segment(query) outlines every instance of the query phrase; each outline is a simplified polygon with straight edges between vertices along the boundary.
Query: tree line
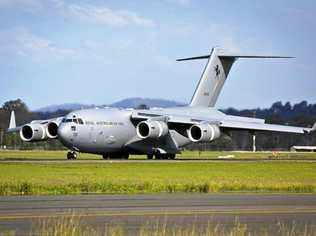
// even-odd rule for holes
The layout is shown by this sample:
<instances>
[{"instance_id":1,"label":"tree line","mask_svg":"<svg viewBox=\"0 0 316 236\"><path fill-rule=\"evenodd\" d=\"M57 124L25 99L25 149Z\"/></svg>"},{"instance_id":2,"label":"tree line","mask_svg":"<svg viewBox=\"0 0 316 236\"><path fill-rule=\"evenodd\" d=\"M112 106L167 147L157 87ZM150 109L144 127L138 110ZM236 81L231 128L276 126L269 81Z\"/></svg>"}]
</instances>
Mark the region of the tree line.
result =
<instances>
[{"instance_id":1,"label":"tree line","mask_svg":"<svg viewBox=\"0 0 316 236\"><path fill-rule=\"evenodd\" d=\"M35 120L47 119L66 115L71 110L59 110L52 112L34 112L30 111L25 103L21 99L6 101L0 109L0 147L6 146L7 148L26 149L65 149L58 140L50 140L43 142L28 143L24 142L19 138L19 134L5 134L5 130L9 127L10 114L13 109L16 114L16 118L17 126ZM266 123L278 124L295 126L310 127L316 120L316 104L310 104L305 101L293 105L289 102L284 103L280 102L275 102L270 108L260 109L262 108L237 110L233 108L223 109L222 111L227 114L240 116L261 118L266 120ZM289 150L292 145L315 145L316 138L315 134L307 135L288 134L265 132L258 132L256 135L256 142L257 150ZM219 139L211 143L201 144L193 144L188 146L187 149L202 150L252 150L252 134L245 131L231 131L228 135L224 135ZM136 108L147 108L145 103Z\"/></svg>"}]
</instances>

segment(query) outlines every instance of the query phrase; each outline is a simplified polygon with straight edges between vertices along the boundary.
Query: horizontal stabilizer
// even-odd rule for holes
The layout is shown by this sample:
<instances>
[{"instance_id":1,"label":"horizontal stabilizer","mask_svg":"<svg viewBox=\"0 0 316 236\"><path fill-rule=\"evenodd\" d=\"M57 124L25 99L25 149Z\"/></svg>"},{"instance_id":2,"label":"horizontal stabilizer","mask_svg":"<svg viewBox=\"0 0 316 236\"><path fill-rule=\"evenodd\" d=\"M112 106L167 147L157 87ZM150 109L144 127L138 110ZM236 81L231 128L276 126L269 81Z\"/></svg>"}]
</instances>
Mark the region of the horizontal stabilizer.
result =
<instances>
[{"instance_id":1,"label":"horizontal stabilizer","mask_svg":"<svg viewBox=\"0 0 316 236\"><path fill-rule=\"evenodd\" d=\"M293 58L295 57L287 56L277 56L261 55L241 55L225 54L221 54L219 55L218 56L218 57L227 58L259 58L257 59L264 58L268 58L266 59L272 58L270 59L277 58Z\"/></svg>"},{"instance_id":2,"label":"horizontal stabilizer","mask_svg":"<svg viewBox=\"0 0 316 236\"><path fill-rule=\"evenodd\" d=\"M178 59L175 61L181 61L194 60L203 59L207 59L211 56L210 55L206 55L204 56L192 57L188 58Z\"/></svg>"},{"instance_id":3,"label":"horizontal stabilizer","mask_svg":"<svg viewBox=\"0 0 316 236\"><path fill-rule=\"evenodd\" d=\"M191 100L190 106L195 107L214 107L224 84L227 78L232 66L237 59L242 58L249 58L266 59L293 58L286 56L276 56L249 54L236 53L230 52L216 47L211 50L210 54L195 57L181 58L176 61L187 61L192 60L207 59L207 62L195 91Z\"/></svg>"},{"instance_id":4,"label":"horizontal stabilizer","mask_svg":"<svg viewBox=\"0 0 316 236\"><path fill-rule=\"evenodd\" d=\"M275 59L282 58L294 58L296 57L284 56L263 56L265 55L260 56L252 55L243 55L225 54L219 54L218 57L221 58L255 58L261 59L259 58L267 59L272 58L270 59L277 58ZM205 56L191 57L187 58L177 59L177 61L197 60L202 59L206 59L210 58L210 55L203 55Z\"/></svg>"}]
</instances>

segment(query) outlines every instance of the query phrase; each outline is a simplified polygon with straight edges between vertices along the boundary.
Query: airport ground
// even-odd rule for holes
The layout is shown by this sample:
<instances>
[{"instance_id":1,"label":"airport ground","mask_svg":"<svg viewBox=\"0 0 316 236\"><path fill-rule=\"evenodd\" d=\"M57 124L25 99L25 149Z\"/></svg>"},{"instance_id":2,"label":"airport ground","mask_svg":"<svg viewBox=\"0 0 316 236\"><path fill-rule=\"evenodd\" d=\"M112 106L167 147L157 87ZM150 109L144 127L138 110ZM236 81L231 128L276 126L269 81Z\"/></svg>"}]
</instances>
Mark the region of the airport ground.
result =
<instances>
[{"instance_id":1,"label":"airport ground","mask_svg":"<svg viewBox=\"0 0 316 236\"><path fill-rule=\"evenodd\" d=\"M81 195L59 196L30 196L0 197L0 232L10 235L115 235L191 235L239 235L296 235L311 236L316 234L316 197L312 194L226 194L160 194L138 195Z\"/></svg>"},{"instance_id":2,"label":"airport ground","mask_svg":"<svg viewBox=\"0 0 316 236\"><path fill-rule=\"evenodd\" d=\"M79 160L70 161L65 159L65 152L37 151L1 151L0 156L0 195L56 195L90 193L106 193L115 194L130 193L201 192L205 193L220 192L296 192L311 193L316 192L316 163L315 154L297 153L281 153L276 156L271 153L244 153L240 152L224 153L204 153L195 158L192 153L186 153L174 160L160 160L154 161L134 157L130 160L123 161L103 160L98 156L84 154L80 156Z\"/></svg>"},{"instance_id":3,"label":"airport ground","mask_svg":"<svg viewBox=\"0 0 316 236\"><path fill-rule=\"evenodd\" d=\"M80 154L79 159L70 161L65 158L66 151L0 151L0 214L0 233L21 235L33 233L51 235L62 230L75 230L73 235L171 235L201 235L201 232L209 232L209 235L221 235L225 234L238 235L316 235L316 153L228 152L185 152L174 160L146 160L144 156L131 156L131 160L102 160L101 156Z\"/></svg>"}]
</instances>

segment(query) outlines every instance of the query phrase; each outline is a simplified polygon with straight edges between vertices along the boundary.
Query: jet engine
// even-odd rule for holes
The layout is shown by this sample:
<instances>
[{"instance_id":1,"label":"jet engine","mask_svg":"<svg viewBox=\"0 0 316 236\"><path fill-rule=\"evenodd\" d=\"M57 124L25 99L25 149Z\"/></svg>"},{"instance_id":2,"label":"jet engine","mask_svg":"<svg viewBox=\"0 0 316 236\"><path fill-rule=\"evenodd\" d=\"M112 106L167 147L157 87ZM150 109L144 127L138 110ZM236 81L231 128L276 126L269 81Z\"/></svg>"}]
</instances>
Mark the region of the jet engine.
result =
<instances>
[{"instance_id":1,"label":"jet engine","mask_svg":"<svg viewBox=\"0 0 316 236\"><path fill-rule=\"evenodd\" d=\"M57 131L58 133L58 126L59 126L57 122L53 121L50 121L47 125L45 130L48 137L48 138L53 139L57 138L58 134Z\"/></svg>"},{"instance_id":2,"label":"jet engine","mask_svg":"<svg viewBox=\"0 0 316 236\"><path fill-rule=\"evenodd\" d=\"M35 123L31 123L23 126L20 130L20 136L23 141L30 142L43 140L47 138L46 132L45 130L45 126L41 124Z\"/></svg>"},{"instance_id":3,"label":"jet engine","mask_svg":"<svg viewBox=\"0 0 316 236\"><path fill-rule=\"evenodd\" d=\"M169 130L167 125L166 123L162 121L157 121L154 120L150 121L143 121L138 124L136 128L136 130L138 137L143 139L150 138L159 138L166 135L167 134Z\"/></svg>"},{"instance_id":4,"label":"jet engine","mask_svg":"<svg viewBox=\"0 0 316 236\"><path fill-rule=\"evenodd\" d=\"M221 133L219 128L217 125L213 125L206 123L202 124L200 124L192 125L188 131L189 139L193 142L209 142L214 140L220 137Z\"/></svg>"}]
</instances>

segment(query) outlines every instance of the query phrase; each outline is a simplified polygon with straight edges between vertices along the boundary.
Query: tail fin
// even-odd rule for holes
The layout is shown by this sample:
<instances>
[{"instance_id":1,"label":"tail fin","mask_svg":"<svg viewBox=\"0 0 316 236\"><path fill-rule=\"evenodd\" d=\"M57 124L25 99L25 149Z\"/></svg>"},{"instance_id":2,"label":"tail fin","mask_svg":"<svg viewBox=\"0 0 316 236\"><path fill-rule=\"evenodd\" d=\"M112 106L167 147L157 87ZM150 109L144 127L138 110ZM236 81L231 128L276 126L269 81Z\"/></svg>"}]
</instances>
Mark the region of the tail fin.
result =
<instances>
[{"instance_id":1,"label":"tail fin","mask_svg":"<svg viewBox=\"0 0 316 236\"><path fill-rule=\"evenodd\" d=\"M224 84L231 68L234 62L239 58L290 58L292 57L270 56L255 56L247 55L227 54L223 52L220 48L213 48L210 55L180 59L176 61L181 61L201 59L208 59L207 63L191 100L190 106L207 107L214 107Z\"/></svg>"},{"instance_id":2,"label":"tail fin","mask_svg":"<svg viewBox=\"0 0 316 236\"><path fill-rule=\"evenodd\" d=\"M16 128L16 124L15 113L13 109L11 112L9 127L9 129L13 129Z\"/></svg>"}]
</instances>

